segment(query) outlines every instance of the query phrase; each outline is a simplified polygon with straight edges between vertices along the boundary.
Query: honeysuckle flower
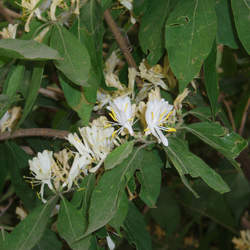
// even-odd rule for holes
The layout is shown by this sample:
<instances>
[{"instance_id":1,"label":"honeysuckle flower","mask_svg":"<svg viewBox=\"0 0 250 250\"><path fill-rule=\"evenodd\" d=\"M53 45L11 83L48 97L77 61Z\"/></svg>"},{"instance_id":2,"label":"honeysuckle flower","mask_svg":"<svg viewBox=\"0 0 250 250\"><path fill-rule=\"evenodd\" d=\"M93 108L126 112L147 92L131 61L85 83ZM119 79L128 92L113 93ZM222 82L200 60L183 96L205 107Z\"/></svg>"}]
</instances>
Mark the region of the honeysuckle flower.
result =
<instances>
[{"instance_id":1,"label":"honeysuckle flower","mask_svg":"<svg viewBox=\"0 0 250 250\"><path fill-rule=\"evenodd\" d=\"M101 117L93 121L91 127L87 127L79 128L80 133L83 139L85 145L87 145L91 153L93 161L97 164L95 167L90 169L89 172L96 172L102 164L108 154L110 153L114 146L114 139L112 136L114 132L114 128L112 127L107 127L107 121L106 117L102 116Z\"/></svg>"},{"instance_id":2,"label":"honeysuckle flower","mask_svg":"<svg viewBox=\"0 0 250 250\"><path fill-rule=\"evenodd\" d=\"M133 0L119 0L120 4L122 5L127 9L131 11L133 7L132 2L133 4Z\"/></svg>"},{"instance_id":3,"label":"honeysuckle flower","mask_svg":"<svg viewBox=\"0 0 250 250\"><path fill-rule=\"evenodd\" d=\"M84 156L80 156L80 154L76 153L74 157L73 163L71 168L70 169L68 176L66 180L63 185L63 187L67 185L68 189L69 190L70 190L74 182L76 182L80 175L82 171L86 176L88 174L86 169L88 165L89 165L91 161L87 158Z\"/></svg>"},{"instance_id":4,"label":"honeysuckle flower","mask_svg":"<svg viewBox=\"0 0 250 250\"><path fill-rule=\"evenodd\" d=\"M11 131L13 127L19 118L21 114L21 108L15 106L6 112L0 120L0 131L3 132L7 130L7 131Z\"/></svg>"},{"instance_id":5,"label":"honeysuckle flower","mask_svg":"<svg viewBox=\"0 0 250 250\"><path fill-rule=\"evenodd\" d=\"M77 15L81 14L80 13L80 0L71 0L71 6L74 7L75 7L74 13Z\"/></svg>"},{"instance_id":6,"label":"honeysuckle flower","mask_svg":"<svg viewBox=\"0 0 250 250\"><path fill-rule=\"evenodd\" d=\"M94 106L93 110L95 111L100 110L107 104L108 104L111 99L111 95L106 91L102 90L97 90L97 95L96 99L97 101L97 105Z\"/></svg>"},{"instance_id":7,"label":"honeysuckle flower","mask_svg":"<svg viewBox=\"0 0 250 250\"><path fill-rule=\"evenodd\" d=\"M185 87L184 91L177 96L174 102L174 106L176 109L180 109L182 108L182 104L183 100L187 97L190 91L186 88Z\"/></svg>"},{"instance_id":8,"label":"honeysuckle flower","mask_svg":"<svg viewBox=\"0 0 250 250\"><path fill-rule=\"evenodd\" d=\"M27 14L29 15L26 21L25 26L25 31L28 32L30 31L30 29L29 25L31 20L35 13L38 19L42 20L41 11L39 8L39 6L40 0L22 0L21 5L24 10L24 14L26 15Z\"/></svg>"},{"instance_id":9,"label":"honeysuckle flower","mask_svg":"<svg viewBox=\"0 0 250 250\"><path fill-rule=\"evenodd\" d=\"M114 242L109 235L106 237L107 244L110 250L114 250L115 248L115 243Z\"/></svg>"},{"instance_id":10,"label":"honeysuckle flower","mask_svg":"<svg viewBox=\"0 0 250 250\"><path fill-rule=\"evenodd\" d=\"M7 38L15 39L16 37L16 33L18 25L19 24L8 24L8 27L7 28L3 28L3 29L4 30L0 31L0 35L1 35L3 39L9 39Z\"/></svg>"},{"instance_id":11,"label":"honeysuckle flower","mask_svg":"<svg viewBox=\"0 0 250 250\"><path fill-rule=\"evenodd\" d=\"M104 69L105 74L112 73L114 73L116 66L119 64L120 60L117 55L116 51L113 51L106 61L105 62L105 71Z\"/></svg>"},{"instance_id":12,"label":"honeysuckle flower","mask_svg":"<svg viewBox=\"0 0 250 250\"><path fill-rule=\"evenodd\" d=\"M151 92L149 95L149 100L148 100L146 109L145 114L145 119L147 124L147 128L145 129L146 135L151 134L157 138L158 142L159 143L163 143L164 146L168 146L168 141L166 137L164 135L162 131L170 132L174 132L177 130L169 127L165 127L164 124L168 122L168 117L172 114L173 106L163 99L159 99L159 89L155 89L157 90Z\"/></svg>"},{"instance_id":13,"label":"honeysuckle flower","mask_svg":"<svg viewBox=\"0 0 250 250\"><path fill-rule=\"evenodd\" d=\"M44 193L44 187L47 183L49 189L54 190L51 180L53 179L52 172L53 165L57 165L53 158L53 152L51 151L44 150L41 154L39 151L38 155L31 160L29 160L29 163L30 169L34 177L31 182L33 184L41 184L40 195L43 202L47 202L46 201L43 197Z\"/></svg>"},{"instance_id":14,"label":"honeysuckle flower","mask_svg":"<svg viewBox=\"0 0 250 250\"><path fill-rule=\"evenodd\" d=\"M113 73L109 73L105 75L105 82L108 87L113 87L119 89L117 90L123 91L125 89L122 85L117 75Z\"/></svg>"},{"instance_id":15,"label":"honeysuckle flower","mask_svg":"<svg viewBox=\"0 0 250 250\"><path fill-rule=\"evenodd\" d=\"M84 156L91 161L92 158L90 154L92 153L92 152L88 146L88 145L85 144L79 137L76 133L71 133L65 138L77 149L78 153L82 156Z\"/></svg>"},{"instance_id":16,"label":"honeysuckle flower","mask_svg":"<svg viewBox=\"0 0 250 250\"><path fill-rule=\"evenodd\" d=\"M42 30L34 39L36 41L40 43L42 43L43 40L45 36L48 32L50 28L49 26L43 29Z\"/></svg>"},{"instance_id":17,"label":"honeysuckle flower","mask_svg":"<svg viewBox=\"0 0 250 250\"><path fill-rule=\"evenodd\" d=\"M132 99L134 99L134 91L135 79L137 75L137 72L135 68L129 67L128 70L128 87L129 91L131 94L132 95Z\"/></svg>"},{"instance_id":18,"label":"honeysuckle flower","mask_svg":"<svg viewBox=\"0 0 250 250\"><path fill-rule=\"evenodd\" d=\"M63 4L63 0L52 0L52 2L50 6L50 10L49 14L50 18L52 21L56 21L57 20L55 15L57 6L59 6L62 2Z\"/></svg>"},{"instance_id":19,"label":"honeysuckle flower","mask_svg":"<svg viewBox=\"0 0 250 250\"><path fill-rule=\"evenodd\" d=\"M111 111L110 116L115 121L111 124L116 125L120 126L120 127L117 132L119 134L123 132L125 128L129 133L132 137L134 134L134 132L132 128L133 122L135 115L136 104L131 105L130 97L126 96L122 96L116 98L109 102L110 106L106 108Z\"/></svg>"},{"instance_id":20,"label":"honeysuckle flower","mask_svg":"<svg viewBox=\"0 0 250 250\"><path fill-rule=\"evenodd\" d=\"M234 237L232 240L233 244L234 242L235 248L235 249L242 250L249 250L250 248L250 230L248 229L249 230L244 230L240 231L240 237L238 238Z\"/></svg>"}]
</instances>

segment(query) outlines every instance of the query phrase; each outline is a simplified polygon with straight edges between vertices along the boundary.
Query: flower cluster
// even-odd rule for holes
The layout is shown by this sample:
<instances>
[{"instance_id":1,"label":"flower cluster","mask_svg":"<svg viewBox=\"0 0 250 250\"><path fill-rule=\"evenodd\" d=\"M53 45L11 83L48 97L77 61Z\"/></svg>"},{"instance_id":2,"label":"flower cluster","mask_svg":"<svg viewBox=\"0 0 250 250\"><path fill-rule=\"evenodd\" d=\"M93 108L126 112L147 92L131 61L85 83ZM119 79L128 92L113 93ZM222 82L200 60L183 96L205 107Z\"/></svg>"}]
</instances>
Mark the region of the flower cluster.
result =
<instances>
[{"instance_id":1,"label":"flower cluster","mask_svg":"<svg viewBox=\"0 0 250 250\"><path fill-rule=\"evenodd\" d=\"M52 191L57 192L68 191L72 189L73 185L77 185L79 179L91 173L97 173L109 153L115 148L131 137L139 139L143 136L146 138L150 135L159 143L167 147L168 143L167 134L176 131L175 125L177 120L176 114L188 92L187 90L177 97L173 106L160 96L160 88L167 89L162 72L161 66L147 67L146 62L142 62L138 72L133 68L129 68L128 73L128 86L121 83L118 76L118 66L121 62L114 51L106 62L104 73L107 86L116 89L111 91L99 89L97 95L98 104L94 108L95 111L106 110L109 116L101 116L90 123L89 126L79 128L79 133L70 133L65 139L69 142L70 147L57 153L45 150L29 161L30 169L34 177L27 177L32 184L37 184L41 185L40 196L44 202L44 187L47 186ZM142 94L141 89L136 95L134 91L135 78L139 76L147 85L146 89L147 95ZM140 120L137 125L135 130L135 123Z\"/></svg>"},{"instance_id":2,"label":"flower cluster","mask_svg":"<svg viewBox=\"0 0 250 250\"><path fill-rule=\"evenodd\" d=\"M23 9L23 14L24 16L28 16L25 25L25 31L28 32L30 31L30 23L33 17L36 16L39 20L43 21L47 21L43 14L47 11L48 18L52 21L57 21L56 11L58 7L66 12L59 15L64 18L67 17L64 23L67 24L67 19L71 16L69 15L74 14L79 15L80 4L80 0L71 0L71 4L69 7L66 2L67 1L61 0L46 0L42 1L38 0L22 0L21 5Z\"/></svg>"},{"instance_id":3,"label":"flower cluster","mask_svg":"<svg viewBox=\"0 0 250 250\"><path fill-rule=\"evenodd\" d=\"M233 244L234 242L235 248L235 249L240 250L249 250L250 248L250 230L244 230L240 231L240 237L238 238L234 237L232 240Z\"/></svg>"}]
</instances>

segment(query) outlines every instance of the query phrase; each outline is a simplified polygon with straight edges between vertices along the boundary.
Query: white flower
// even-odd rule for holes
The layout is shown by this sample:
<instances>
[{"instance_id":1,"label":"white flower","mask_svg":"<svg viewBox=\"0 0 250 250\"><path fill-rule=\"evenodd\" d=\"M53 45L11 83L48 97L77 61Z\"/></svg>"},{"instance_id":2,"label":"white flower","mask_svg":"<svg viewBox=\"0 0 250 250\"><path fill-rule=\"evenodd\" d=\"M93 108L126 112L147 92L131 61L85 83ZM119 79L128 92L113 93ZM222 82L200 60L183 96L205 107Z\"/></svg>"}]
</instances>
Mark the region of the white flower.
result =
<instances>
[{"instance_id":1,"label":"white flower","mask_svg":"<svg viewBox=\"0 0 250 250\"><path fill-rule=\"evenodd\" d=\"M105 82L108 87L113 87L118 89L119 90L123 91L124 89L124 88L121 83L117 75L113 73L107 73L105 76Z\"/></svg>"},{"instance_id":2,"label":"white flower","mask_svg":"<svg viewBox=\"0 0 250 250\"><path fill-rule=\"evenodd\" d=\"M86 176L87 174L87 172L86 167L90 164L90 160L84 156L80 156L80 154L76 153L74 157L74 160L68 175L68 177L66 181L63 185L63 187L67 185L69 190L71 189L72 185L77 179L80 175L82 170Z\"/></svg>"},{"instance_id":3,"label":"white flower","mask_svg":"<svg viewBox=\"0 0 250 250\"><path fill-rule=\"evenodd\" d=\"M114 99L115 100L110 101L110 105L106 108L112 112L110 114L111 118L116 122L112 122L113 125L118 125L122 127L117 131L119 135L119 133L123 132L124 129L128 129L127 130L132 137L134 134L132 127L135 114L135 110L136 108L135 104L131 105L130 97L126 96L122 96Z\"/></svg>"},{"instance_id":4,"label":"white flower","mask_svg":"<svg viewBox=\"0 0 250 250\"><path fill-rule=\"evenodd\" d=\"M21 113L21 108L15 106L6 112L0 120L0 131L3 132L7 131L11 131L13 126L14 126L16 122L19 118Z\"/></svg>"},{"instance_id":5,"label":"white flower","mask_svg":"<svg viewBox=\"0 0 250 250\"><path fill-rule=\"evenodd\" d=\"M107 243L107 244L110 250L114 250L115 248L115 243L114 242L109 235L106 237Z\"/></svg>"},{"instance_id":6,"label":"white flower","mask_svg":"<svg viewBox=\"0 0 250 250\"><path fill-rule=\"evenodd\" d=\"M111 97L109 93L105 91L97 90L97 95L96 99L97 101L97 105L94 106L93 110L95 111L100 110L107 104L108 104L111 99Z\"/></svg>"},{"instance_id":7,"label":"white flower","mask_svg":"<svg viewBox=\"0 0 250 250\"><path fill-rule=\"evenodd\" d=\"M28 15L29 15L25 24L25 31L28 32L30 31L30 29L29 25L32 18L34 14L36 15L38 19L42 19L41 12L41 11L38 7L40 0L22 0L21 5L23 8L25 12L25 14L28 13Z\"/></svg>"},{"instance_id":8,"label":"white flower","mask_svg":"<svg viewBox=\"0 0 250 250\"><path fill-rule=\"evenodd\" d=\"M53 152L45 150L41 153L39 151L38 155L31 160L29 160L29 163L30 169L33 175L35 180L31 182L35 184L40 184L41 182L41 188L40 192L41 198L43 202L47 202L46 201L43 197L44 191L44 185L47 184L50 189L54 190L53 186L51 182L52 176L52 171L53 165L57 165L53 158Z\"/></svg>"},{"instance_id":9,"label":"white flower","mask_svg":"<svg viewBox=\"0 0 250 250\"><path fill-rule=\"evenodd\" d=\"M57 20L55 15L57 6L61 4L63 0L52 0L52 4L50 6L50 11L49 15L50 13L50 18L52 21L56 21Z\"/></svg>"},{"instance_id":10,"label":"white flower","mask_svg":"<svg viewBox=\"0 0 250 250\"><path fill-rule=\"evenodd\" d=\"M174 132L176 131L176 129L163 126L165 122L166 124L169 117L172 113L173 105L171 105L166 101L163 99L159 99L158 92L159 91L153 91L149 96L149 101L148 101L145 113L145 119L148 127L145 129L146 135L151 134L151 133L157 138L159 143L161 143L162 142L164 146L168 146L168 141L167 139L161 131Z\"/></svg>"},{"instance_id":11,"label":"white flower","mask_svg":"<svg viewBox=\"0 0 250 250\"><path fill-rule=\"evenodd\" d=\"M114 73L114 71L116 67L120 61L120 60L117 56L116 51L113 51L107 60L106 59L105 66L105 73Z\"/></svg>"},{"instance_id":12,"label":"white flower","mask_svg":"<svg viewBox=\"0 0 250 250\"><path fill-rule=\"evenodd\" d=\"M102 116L92 122L91 127L87 127L79 128L82 140L78 137L77 133L68 135L67 139L77 150L81 157L85 157L84 159L86 166L91 164L92 162L96 164L96 166L88 171L92 173L97 171L102 164L108 154L113 148L115 144L115 140L112 136L114 133L114 128L105 126L108 124L106 117Z\"/></svg>"},{"instance_id":13,"label":"white flower","mask_svg":"<svg viewBox=\"0 0 250 250\"><path fill-rule=\"evenodd\" d=\"M131 11L133 7L132 2L134 1L132 0L119 0L120 3L127 9Z\"/></svg>"},{"instance_id":14,"label":"white flower","mask_svg":"<svg viewBox=\"0 0 250 250\"><path fill-rule=\"evenodd\" d=\"M15 39L16 37L16 33L18 25L19 24L9 24L7 28L3 28L2 32L1 30L0 33L3 39L9 39L7 38Z\"/></svg>"}]
</instances>

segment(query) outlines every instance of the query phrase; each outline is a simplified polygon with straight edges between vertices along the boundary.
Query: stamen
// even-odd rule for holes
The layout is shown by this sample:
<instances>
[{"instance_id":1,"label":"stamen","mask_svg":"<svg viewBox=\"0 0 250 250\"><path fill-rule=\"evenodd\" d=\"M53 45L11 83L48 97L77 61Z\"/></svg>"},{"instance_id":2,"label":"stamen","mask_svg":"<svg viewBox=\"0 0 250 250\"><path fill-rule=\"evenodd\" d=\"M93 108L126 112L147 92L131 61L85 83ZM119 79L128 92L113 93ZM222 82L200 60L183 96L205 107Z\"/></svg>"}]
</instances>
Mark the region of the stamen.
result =
<instances>
[{"instance_id":1,"label":"stamen","mask_svg":"<svg viewBox=\"0 0 250 250\"><path fill-rule=\"evenodd\" d=\"M154 114L155 113L151 112L152 121L154 118Z\"/></svg>"},{"instance_id":2,"label":"stamen","mask_svg":"<svg viewBox=\"0 0 250 250\"><path fill-rule=\"evenodd\" d=\"M166 121L173 112L173 111L174 110L170 111L166 117L165 117L164 121Z\"/></svg>"},{"instance_id":3,"label":"stamen","mask_svg":"<svg viewBox=\"0 0 250 250\"><path fill-rule=\"evenodd\" d=\"M176 132L176 129L174 128L167 128L167 132Z\"/></svg>"},{"instance_id":4,"label":"stamen","mask_svg":"<svg viewBox=\"0 0 250 250\"><path fill-rule=\"evenodd\" d=\"M124 112L125 110L125 114L126 112L128 107L128 103L126 103L125 108Z\"/></svg>"}]
</instances>

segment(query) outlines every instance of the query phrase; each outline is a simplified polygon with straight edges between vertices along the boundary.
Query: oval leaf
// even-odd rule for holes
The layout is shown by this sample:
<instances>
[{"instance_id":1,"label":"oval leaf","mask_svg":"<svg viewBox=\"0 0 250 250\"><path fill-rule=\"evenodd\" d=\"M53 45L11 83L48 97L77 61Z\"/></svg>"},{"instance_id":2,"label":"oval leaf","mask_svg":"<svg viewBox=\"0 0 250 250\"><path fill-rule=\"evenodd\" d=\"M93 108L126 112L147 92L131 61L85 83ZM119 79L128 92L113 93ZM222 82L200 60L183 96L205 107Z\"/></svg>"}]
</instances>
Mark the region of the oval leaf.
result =
<instances>
[{"instance_id":1,"label":"oval leaf","mask_svg":"<svg viewBox=\"0 0 250 250\"><path fill-rule=\"evenodd\" d=\"M62 59L59 54L58 51L49 47L44 44L39 43L33 40L10 39L1 39L0 42L0 55L3 56L11 58L19 59L34 60L60 60Z\"/></svg>"},{"instance_id":2,"label":"oval leaf","mask_svg":"<svg viewBox=\"0 0 250 250\"><path fill-rule=\"evenodd\" d=\"M202 63L209 53L212 47L216 33L216 16L214 6L216 1L210 0L206 1L200 0L187 0L183 1L179 1L172 12L171 12L166 24L165 35L166 46L169 58L171 69L179 81L179 89L181 93L188 83L199 73Z\"/></svg>"},{"instance_id":3,"label":"oval leaf","mask_svg":"<svg viewBox=\"0 0 250 250\"><path fill-rule=\"evenodd\" d=\"M54 25L51 36L50 45L53 48L57 49L64 60L59 60L55 62L56 67L68 78L74 83L81 86L85 85L86 86L88 85L87 82L91 65L90 60L89 54L87 50L83 44L72 34L65 28L58 25Z\"/></svg>"},{"instance_id":4,"label":"oval leaf","mask_svg":"<svg viewBox=\"0 0 250 250\"><path fill-rule=\"evenodd\" d=\"M127 158L132 151L133 150L134 142L135 141L131 141L127 142L118 147L109 154L108 155L105 160L104 163L105 169L111 169L118 165L118 164L122 163L123 160Z\"/></svg>"}]
</instances>

